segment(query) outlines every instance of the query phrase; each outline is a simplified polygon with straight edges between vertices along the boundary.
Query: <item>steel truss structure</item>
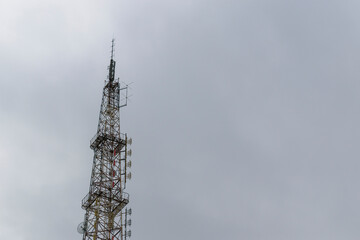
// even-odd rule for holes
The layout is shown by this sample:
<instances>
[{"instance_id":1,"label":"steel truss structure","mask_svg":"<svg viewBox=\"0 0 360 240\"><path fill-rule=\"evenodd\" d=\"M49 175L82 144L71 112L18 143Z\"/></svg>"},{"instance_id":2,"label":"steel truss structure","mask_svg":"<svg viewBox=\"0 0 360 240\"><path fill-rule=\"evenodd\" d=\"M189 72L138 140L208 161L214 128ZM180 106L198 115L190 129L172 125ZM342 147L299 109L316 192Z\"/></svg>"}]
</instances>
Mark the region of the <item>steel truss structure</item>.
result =
<instances>
[{"instance_id":1,"label":"steel truss structure","mask_svg":"<svg viewBox=\"0 0 360 240\"><path fill-rule=\"evenodd\" d=\"M82 208L86 211L83 223L78 227L78 231L83 234L82 240L123 240L130 236L131 232L127 230L127 226L131 224L131 220L128 220L128 215L131 214L131 209L124 208L129 202L129 194L124 191L126 187L126 181L131 178L131 174L128 170L132 163L127 159L131 153L128 147L132 140L127 138L127 134L120 133L120 108L127 106L127 96L128 86L120 87L119 79L115 79L115 67L116 63L113 59L114 47L114 39L112 45L111 57L108 77L105 82L100 111L97 132L90 142L90 147L94 152L93 164L92 168L89 192L82 201ZM125 99L121 102L120 93L125 90Z\"/></svg>"}]
</instances>

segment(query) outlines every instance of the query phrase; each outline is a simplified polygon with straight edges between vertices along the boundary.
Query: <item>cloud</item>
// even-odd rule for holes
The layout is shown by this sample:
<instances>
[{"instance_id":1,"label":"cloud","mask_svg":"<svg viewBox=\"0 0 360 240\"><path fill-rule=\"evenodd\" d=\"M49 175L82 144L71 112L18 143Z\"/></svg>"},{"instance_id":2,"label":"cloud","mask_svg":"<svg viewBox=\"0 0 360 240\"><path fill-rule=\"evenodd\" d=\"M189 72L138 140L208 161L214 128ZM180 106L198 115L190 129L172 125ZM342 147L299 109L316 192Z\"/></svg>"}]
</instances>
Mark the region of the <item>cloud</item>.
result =
<instances>
[{"instance_id":1,"label":"cloud","mask_svg":"<svg viewBox=\"0 0 360 240\"><path fill-rule=\"evenodd\" d=\"M351 1L306 1L302 2L276 1L121 1L92 1L62 2L33 0L0 3L0 66L0 132L0 238L26 240L81 238L76 231L77 224L81 222L84 213L79 204L88 190L92 159L89 141L96 130L103 83L107 75L111 38L116 37L117 76L131 84L131 103L121 111L121 128L133 138L133 179L128 186L133 214L133 238L168 239L288 239L356 239L359 212L356 185L359 170L357 145L359 137L357 126L360 119L358 89L359 36L358 15L359 4Z\"/></svg>"}]
</instances>

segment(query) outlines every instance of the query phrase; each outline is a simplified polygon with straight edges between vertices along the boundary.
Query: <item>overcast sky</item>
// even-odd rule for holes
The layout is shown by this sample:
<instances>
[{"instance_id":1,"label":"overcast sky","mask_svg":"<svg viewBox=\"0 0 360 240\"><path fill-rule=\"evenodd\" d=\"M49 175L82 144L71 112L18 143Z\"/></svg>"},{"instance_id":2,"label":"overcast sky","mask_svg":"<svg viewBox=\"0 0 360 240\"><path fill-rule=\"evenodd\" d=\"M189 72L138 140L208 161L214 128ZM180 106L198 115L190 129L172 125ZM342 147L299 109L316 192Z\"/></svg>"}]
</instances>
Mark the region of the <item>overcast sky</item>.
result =
<instances>
[{"instance_id":1,"label":"overcast sky","mask_svg":"<svg viewBox=\"0 0 360 240\"><path fill-rule=\"evenodd\" d=\"M74 0L7 0L0 1L0 239L23 240L71 240L82 239L75 229L85 215L79 204L88 191L93 153L88 144L96 131L102 91L110 56L111 38L116 38L116 75L124 82L131 83L131 103L121 111L121 129L133 138L133 179L127 187L133 212L132 240L181 240L185 239L230 240L356 240L360 234L360 160L360 1L351 0L305 0L299 1L271 0L181 0Z\"/></svg>"}]
</instances>

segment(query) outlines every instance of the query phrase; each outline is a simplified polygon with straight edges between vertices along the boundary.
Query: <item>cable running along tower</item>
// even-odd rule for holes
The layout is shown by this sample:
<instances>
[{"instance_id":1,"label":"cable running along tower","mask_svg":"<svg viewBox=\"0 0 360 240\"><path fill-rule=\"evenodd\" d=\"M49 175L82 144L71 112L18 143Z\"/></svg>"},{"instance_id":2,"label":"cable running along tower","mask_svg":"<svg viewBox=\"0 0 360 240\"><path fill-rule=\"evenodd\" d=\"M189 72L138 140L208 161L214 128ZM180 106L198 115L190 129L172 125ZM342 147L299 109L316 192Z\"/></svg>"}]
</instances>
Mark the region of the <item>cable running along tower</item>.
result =
<instances>
[{"instance_id":1,"label":"cable running along tower","mask_svg":"<svg viewBox=\"0 0 360 240\"><path fill-rule=\"evenodd\" d=\"M128 158L132 155L128 147L133 142L127 135L120 132L120 108L127 106L127 99L128 85L121 87L118 78L115 79L114 40L112 40L111 58L110 63L108 77L105 81L105 85L103 89L102 101L100 111L97 132L90 142L90 147L94 152L93 164L92 168L89 192L82 201L82 208L86 211L84 221L78 227L78 232L82 234L82 240L125 240L131 236L131 231L127 229L131 224L129 217L131 210L125 207L129 202L129 194L124 191L126 187L126 182L131 178L131 174L128 169L131 167L131 162ZM124 99L120 99L121 93L124 93Z\"/></svg>"}]
</instances>

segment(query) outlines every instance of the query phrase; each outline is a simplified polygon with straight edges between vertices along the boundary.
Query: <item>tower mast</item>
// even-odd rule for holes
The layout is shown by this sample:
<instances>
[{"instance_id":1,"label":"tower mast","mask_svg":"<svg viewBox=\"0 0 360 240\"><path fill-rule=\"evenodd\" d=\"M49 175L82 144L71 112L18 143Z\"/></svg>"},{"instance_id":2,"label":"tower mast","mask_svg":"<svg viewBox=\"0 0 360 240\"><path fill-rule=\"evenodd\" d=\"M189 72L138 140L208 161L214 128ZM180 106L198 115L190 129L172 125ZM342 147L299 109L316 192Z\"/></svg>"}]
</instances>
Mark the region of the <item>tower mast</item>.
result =
<instances>
[{"instance_id":1,"label":"tower mast","mask_svg":"<svg viewBox=\"0 0 360 240\"><path fill-rule=\"evenodd\" d=\"M96 135L90 140L90 147L94 153L89 192L82 201L82 208L86 211L83 223L79 224L78 231L83 235L82 240L124 240L131 235L131 231L127 231L127 225L131 224L131 220L127 220L132 210L124 207L129 203L129 194L124 191L126 187L126 181L131 178L131 173L128 172L128 168L132 166L128 158L131 154L131 150L127 150L132 141L126 134L120 132L120 108L127 106L127 84L124 88L120 86L119 79L115 79L115 67L116 63L114 60L114 38L112 44L110 64L108 68L109 72L103 90L102 101L100 109L99 120ZM126 96L123 104L120 102L120 91L125 91Z\"/></svg>"}]
</instances>

